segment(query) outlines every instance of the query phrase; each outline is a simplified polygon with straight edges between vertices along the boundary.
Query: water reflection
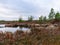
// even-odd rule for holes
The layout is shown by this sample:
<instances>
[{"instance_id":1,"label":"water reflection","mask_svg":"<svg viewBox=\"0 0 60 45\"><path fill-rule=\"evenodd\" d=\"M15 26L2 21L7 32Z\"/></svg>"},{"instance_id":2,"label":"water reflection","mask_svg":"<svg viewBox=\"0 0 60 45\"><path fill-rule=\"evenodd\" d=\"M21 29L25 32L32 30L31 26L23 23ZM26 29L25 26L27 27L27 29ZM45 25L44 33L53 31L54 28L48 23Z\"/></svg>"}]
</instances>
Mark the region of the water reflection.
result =
<instances>
[{"instance_id":1,"label":"water reflection","mask_svg":"<svg viewBox=\"0 0 60 45\"><path fill-rule=\"evenodd\" d=\"M16 27L4 27L6 26L1 24L0 27L0 31L6 32L4 31L12 32L16 32L14 31L19 30L26 31L31 29L24 27L18 27L20 26Z\"/></svg>"}]
</instances>

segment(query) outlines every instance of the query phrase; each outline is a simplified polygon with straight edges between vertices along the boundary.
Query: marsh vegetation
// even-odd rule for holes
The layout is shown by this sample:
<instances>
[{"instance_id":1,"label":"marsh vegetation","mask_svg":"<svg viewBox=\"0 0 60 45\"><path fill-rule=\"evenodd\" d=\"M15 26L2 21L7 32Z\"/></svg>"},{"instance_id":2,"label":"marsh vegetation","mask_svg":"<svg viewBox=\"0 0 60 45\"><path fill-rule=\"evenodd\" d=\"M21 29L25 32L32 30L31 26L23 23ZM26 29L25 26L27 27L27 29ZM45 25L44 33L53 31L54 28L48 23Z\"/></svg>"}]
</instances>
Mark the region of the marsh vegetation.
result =
<instances>
[{"instance_id":1,"label":"marsh vegetation","mask_svg":"<svg viewBox=\"0 0 60 45\"><path fill-rule=\"evenodd\" d=\"M20 25L18 26L22 26L23 23L23 26L28 27L32 30L23 31L21 30L16 30L14 33L10 32L6 31L8 32L4 32L0 31L0 45L60 45L60 13L58 12L54 12L54 10L52 7L51 10L48 16L48 18L45 16L41 16L40 15L39 20L32 20L35 18L32 16L28 17L28 20L27 21L23 20L21 19L23 18L19 18L19 20L14 22L10 22L6 23L8 22L4 23L8 25L6 26L9 26L14 27ZM5 22L5 21L4 20L4 22Z\"/></svg>"}]
</instances>

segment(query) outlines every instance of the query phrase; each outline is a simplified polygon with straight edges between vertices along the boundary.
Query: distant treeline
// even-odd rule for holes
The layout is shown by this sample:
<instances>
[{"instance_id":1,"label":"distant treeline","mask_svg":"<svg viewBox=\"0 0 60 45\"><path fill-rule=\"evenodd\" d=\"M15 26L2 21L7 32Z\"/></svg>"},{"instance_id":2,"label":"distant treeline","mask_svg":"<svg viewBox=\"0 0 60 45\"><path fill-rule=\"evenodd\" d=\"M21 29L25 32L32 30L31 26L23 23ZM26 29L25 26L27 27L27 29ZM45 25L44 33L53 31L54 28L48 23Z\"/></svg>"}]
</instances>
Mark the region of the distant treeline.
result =
<instances>
[{"instance_id":1,"label":"distant treeline","mask_svg":"<svg viewBox=\"0 0 60 45\"><path fill-rule=\"evenodd\" d=\"M35 20L34 21L34 16L29 16L27 20L23 20L21 16L19 19L20 20L14 20L11 22L27 22L25 21L30 22L35 21L36 23L36 21L39 23L50 22L48 21L55 20L60 21L60 13L57 11L56 13L52 7L49 13L48 18L46 16L42 16L42 14L39 18L38 16L38 21L37 19ZM5 21L6 20L0 20L0 22L5 22ZM6 21L7 22L8 22L10 21Z\"/></svg>"},{"instance_id":2,"label":"distant treeline","mask_svg":"<svg viewBox=\"0 0 60 45\"><path fill-rule=\"evenodd\" d=\"M39 19L38 20L39 23L50 21L52 20L56 20L60 21L60 13L59 12L55 12L53 8L52 7L48 16L48 19L46 16L42 16L42 14L39 18L38 16ZM34 17L32 16L28 17L28 20L26 21L33 21ZM19 18L19 22L23 22L24 20L21 18Z\"/></svg>"}]
</instances>

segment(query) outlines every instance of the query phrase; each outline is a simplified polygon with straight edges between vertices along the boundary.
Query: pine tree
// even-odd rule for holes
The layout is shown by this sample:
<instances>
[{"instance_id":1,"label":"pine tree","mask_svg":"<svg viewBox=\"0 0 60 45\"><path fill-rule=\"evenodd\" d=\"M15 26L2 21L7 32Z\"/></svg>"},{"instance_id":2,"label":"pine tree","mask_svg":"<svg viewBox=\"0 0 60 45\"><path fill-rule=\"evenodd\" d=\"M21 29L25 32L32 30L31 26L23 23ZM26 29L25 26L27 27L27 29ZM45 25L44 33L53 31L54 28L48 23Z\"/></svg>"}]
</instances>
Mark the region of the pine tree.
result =
<instances>
[{"instance_id":1,"label":"pine tree","mask_svg":"<svg viewBox=\"0 0 60 45\"><path fill-rule=\"evenodd\" d=\"M51 10L49 14L49 20L51 20L55 18L55 13L53 8L51 8Z\"/></svg>"},{"instance_id":2,"label":"pine tree","mask_svg":"<svg viewBox=\"0 0 60 45\"><path fill-rule=\"evenodd\" d=\"M31 16L29 18L28 16L28 21L33 21L33 18L35 17Z\"/></svg>"},{"instance_id":3,"label":"pine tree","mask_svg":"<svg viewBox=\"0 0 60 45\"><path fill-rule=\"evenodd\" d=\"M55 16L56 21L57 20L60 20L60 13L58 11Z\"/></svg>"}]
</instances>

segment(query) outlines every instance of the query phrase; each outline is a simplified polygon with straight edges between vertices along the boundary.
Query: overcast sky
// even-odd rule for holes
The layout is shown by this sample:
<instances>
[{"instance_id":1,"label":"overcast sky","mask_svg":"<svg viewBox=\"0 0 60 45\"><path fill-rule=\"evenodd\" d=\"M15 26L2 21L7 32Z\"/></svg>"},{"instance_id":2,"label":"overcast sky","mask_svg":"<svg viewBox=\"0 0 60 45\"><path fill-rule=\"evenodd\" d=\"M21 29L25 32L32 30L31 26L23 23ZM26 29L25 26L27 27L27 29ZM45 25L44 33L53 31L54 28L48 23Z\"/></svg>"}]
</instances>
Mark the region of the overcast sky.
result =
<instances>
[{"instance_id":1,"label":"overcast sky","mask_svg":"<svg viewBox=\"0 0 60 45\"><path fill-rule=\"evenodd\" d=\"M60 0L0 0L0 20L18 20L19 17L22 17L23 19L27 19L29 15L30 17L31 15L34 16L35 19L39 19L37 18L42 15L44 16L48 16L48 14L51 8L54 8L55 11L60 11Z\"/></svg>"}]
</instances>

